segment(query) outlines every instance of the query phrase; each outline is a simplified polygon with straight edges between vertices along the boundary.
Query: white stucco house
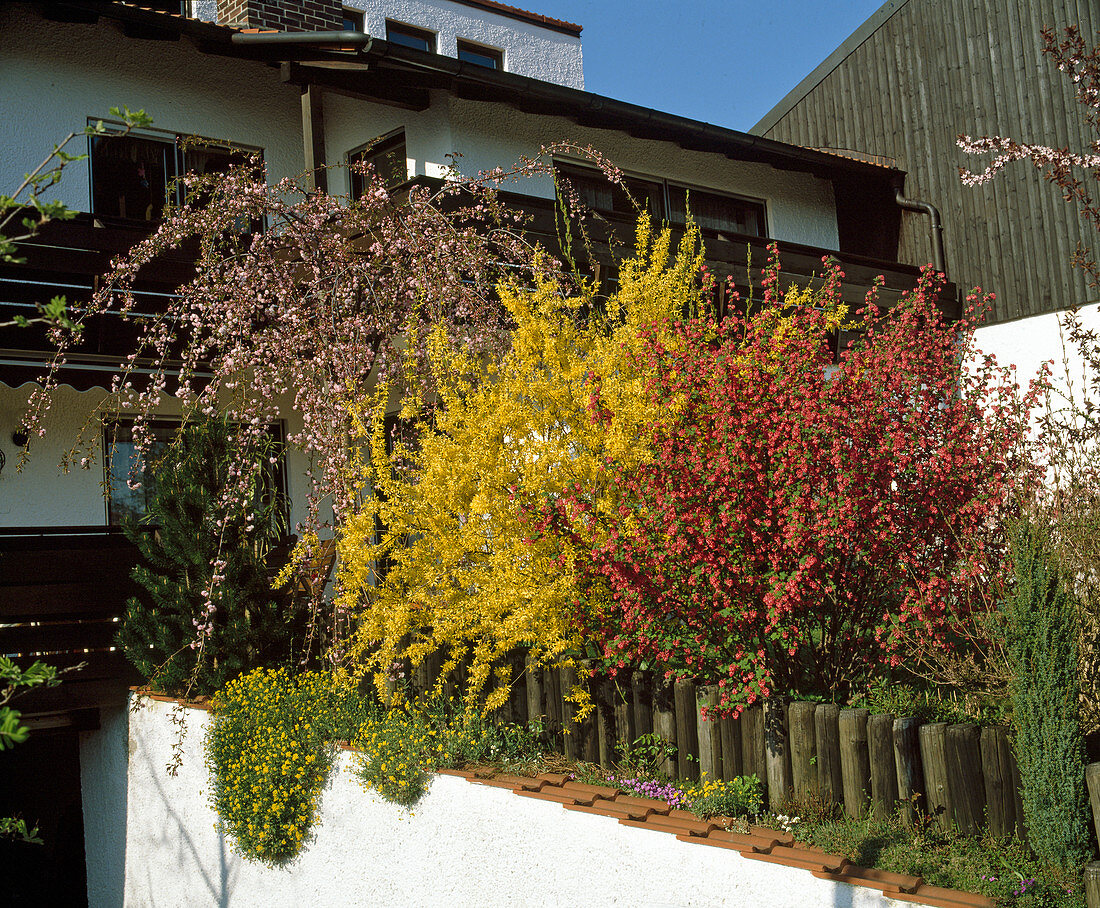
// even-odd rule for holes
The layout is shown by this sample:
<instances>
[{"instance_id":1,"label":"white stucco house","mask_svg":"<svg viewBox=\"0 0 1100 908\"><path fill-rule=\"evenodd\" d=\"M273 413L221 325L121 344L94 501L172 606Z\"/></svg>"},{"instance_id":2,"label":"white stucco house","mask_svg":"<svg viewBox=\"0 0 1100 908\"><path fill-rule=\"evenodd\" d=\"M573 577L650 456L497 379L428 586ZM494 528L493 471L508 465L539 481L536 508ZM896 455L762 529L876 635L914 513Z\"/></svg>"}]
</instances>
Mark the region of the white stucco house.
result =
<instances>
[{"instance_id":1,"label":"white stucco house","mask_svg":"<svg viewBox=\"0 0 1100 908\"><path fill-rule=\"evenodd\" d=\"M442 178L457 152L460 171L471 173L514 162L544 145L565 141L596 147L620 166L657 217L682 224L688 197L703 231L713 271L743 281L750 248L758 266L770 241L779 243L788 279L811 280L824 254L836 255L844 265L846 298L859 302L876 275L884 274L886 304L916 283L918 268L897 262L903 213L895 200L906 174L883 164L791 145L600 96L585 90L580 26L490 0L239 0L139 3L98 0L0 3L0 192L10 192L60 138L102 118L115 104L148 111L155 125L105 146L88 139L88 158L67 168L57 196L79 214L73 221L52 224L22 250L24 265L0 267L0 324L59 293L79 306L112 256L128 249L158 219L172 177L191 168L215 169L233 146L262 153L271 181L311 171L319 187L344 196L358 191L347 164L367 158L395 184ZM21 414L49 353L42 334L10 327L0 332L0 492L0 653L50 652L52 662L88 661L90 670L35 702L41 723L71 737L69 767L86 781L74 796L103 823L118 819L117 791L88 775L115 745L126 691L121 655L113 650L113 624L124 607L129 560L112 528L118 510L102 495L110 467L60 472L61 455L101 401L126 339L105 329L70 355L44 440L33 442L25 469L15 472ZM119 849L88 826L88 891L93 904L115 904ZM555 162L610 222L632 220L577 159ZM508 200L545 221L553 211L554 185L549 177L518 186ZM19 649L13 628L35 627L46 616L66 626L70 643ZM186 279L187 262L170 260L140 285L150 304ZM303 459L291 451L283 471L295 522L304 496ZM198 137L187 153L176 150L180 136ZM942 300L949 313L958 307L953 286ZM90 637L72 643L75 627Z\"/></svg>"}]
</instances>

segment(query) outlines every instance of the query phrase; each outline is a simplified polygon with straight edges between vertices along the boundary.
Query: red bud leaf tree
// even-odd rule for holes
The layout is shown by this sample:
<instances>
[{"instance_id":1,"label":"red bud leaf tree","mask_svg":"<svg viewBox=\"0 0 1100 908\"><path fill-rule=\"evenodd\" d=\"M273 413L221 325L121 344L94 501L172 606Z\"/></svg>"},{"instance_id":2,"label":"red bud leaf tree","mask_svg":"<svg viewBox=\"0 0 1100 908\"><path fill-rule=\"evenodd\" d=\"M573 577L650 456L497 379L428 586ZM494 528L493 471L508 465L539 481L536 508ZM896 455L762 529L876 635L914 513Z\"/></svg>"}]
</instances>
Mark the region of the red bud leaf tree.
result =
<instances>
[{"instance_id":1,"label":"red bud leaf tree","mask_svg":"<svg viewBox=\"0 0 1100 908\"><path fill-rule=\"evenodd\" d=\"M590 594L579 604L574 618L598 647L609 671L642 665L721 686L721 708L734 710L774 691L843 692L899 661L906 646L947 647L973 630L972 613L987 606L981 593L999 578L1004 544L1001 519L1017 485L1030 481L1027 413L1040 389L1019 398L1007 375L985 358L970 372L958 366L968 356L982 301L971 296L963 319L946 324L934 304L940 279L927 268L916 291L884 315L870 301L860 314L862 335L835 360L829 342L839 298L788 308L776 290L779 264L773 262L766 277L764 306L754 314L655 326L634 365L650 377L648 392L667 414L651 430L652 460L626 467L610 463L611 481L623 494L618 525L595 534L591 503L581 488L547 505L545 525L579 540L599 539L582 560ZM835 270L826 285L826 298L840 289Z\"/></svg>"}]
</instances>

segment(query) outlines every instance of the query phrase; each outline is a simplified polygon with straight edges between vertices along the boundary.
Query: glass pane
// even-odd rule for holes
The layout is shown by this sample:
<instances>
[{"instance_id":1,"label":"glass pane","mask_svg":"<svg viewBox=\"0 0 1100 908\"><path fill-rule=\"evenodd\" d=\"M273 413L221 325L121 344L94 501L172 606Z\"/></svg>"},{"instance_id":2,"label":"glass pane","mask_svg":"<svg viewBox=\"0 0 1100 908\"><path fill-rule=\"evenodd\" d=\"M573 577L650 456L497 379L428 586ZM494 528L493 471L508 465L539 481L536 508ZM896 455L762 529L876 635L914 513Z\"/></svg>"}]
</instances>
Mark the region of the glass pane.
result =
<instances>
[{"instance_id":1,"label":"glass pane","mask_svg":"<svg viewBox=\"0 0 1100 908\"><path fill-rule=\"evenodd\" d=\"M155 494L155 480L147 470L137 446L133 440L130 426L118 426L106 429L106 468L108 488L108 524L119 525L127 521L136 521L144 517ZM154 441L149 453L154 461L162 454L176 430L170 426L153 426ZM131 482L135 483L137 488L130 488Z\"/></svg>"},{"instance_id":2,"label":"glass pane","mask_svg":"<svg viewBox=\"0 0 1100 908\"><path fill-rule=\"evenodd\" d=\"M371 167L381 178L385 186L390 189L400 185L408 180L405 137L402 132L396 135L382 139L367 148L349 155L349 165L365 164ZM353 166L351 172L351 185L353 198L360 198L365 190L367 177L360 168Z\"/></svg>"},{"instance_id":3,"label":"glass pane","mask_svg":"<svg viewBox=\"0 0 1100 908\"><path fill-rule=\"evenodd\" d=\"M501 69L501 52L466 44L459 42L458 47L458 60L493 69Z\"/></svg>"},{"instance_id":4,"label":"glass pane","mask_svg":"<svg viewBox=\"0 0 1100 908\"><path fill-rule=\"evenodd\" d=\"M170 142L132 136L102 136L92 138L91 166L93 193L93 213L101 216L146 221L160 220L165 205L169 181L175 177L175 145Z\"/></svg>"},{"instance_id":5,"label":"glass pane","mask_svg":"<svg viewBox=\"0 0 1100 908\"><path fill-rule=\"evenodd\" d=\"M428 52L435 52L435 37L432 33L413 27L387 21L386 28L386 40L391 43Z\"/></svg>"},{"instance_id":6,"label":"glass pane","mask_svg":"<svg viewBox=\"0 0 1100 908\"><path fill-rule=\"evenodd\" d=\"M764 207L759 203L738 199L698 190L687 190L682 187L670 187L669 192L671 221L684 224L688 207L699 228L706 231L764 236Z\"/></svg>"}]
</instances>

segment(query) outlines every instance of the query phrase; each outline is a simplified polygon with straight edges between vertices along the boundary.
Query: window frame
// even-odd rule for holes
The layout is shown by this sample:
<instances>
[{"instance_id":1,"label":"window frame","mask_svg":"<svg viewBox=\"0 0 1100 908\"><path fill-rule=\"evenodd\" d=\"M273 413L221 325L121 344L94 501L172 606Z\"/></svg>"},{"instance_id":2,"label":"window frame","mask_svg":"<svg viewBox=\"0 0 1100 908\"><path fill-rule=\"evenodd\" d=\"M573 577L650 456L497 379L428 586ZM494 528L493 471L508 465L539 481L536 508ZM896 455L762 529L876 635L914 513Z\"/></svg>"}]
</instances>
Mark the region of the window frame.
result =
<instances>
[{"instance_id":1,"label":"window frame","mask_svg":"<svg viewBox=\"0 0 1100 908\"><path fill-rule=\"evenodd\" d=\"M365 12L359 9L343 6L342 12L344 31L365 32Z\"/></svg>"},{"instance_id":2,"label":"window frame","mask_svg":"<svg viewBox=\"0 0 1100 908\"><path fill-rule=\"evenodd\" d=\"M122 417L103 424L101 437L103 457L104 518L106 527L123 526L122 521L112 522L113 518L111 503L115 475L112 469L112 461L120 439L116 436L120 431L128 435L127 444L132 444L132 430L136 420L132 418ZM275 494L282 507L281 519L285 526L289 526L290 504L287 459L288 450L285 420L280 419L266 425L267 430L273 441L281 447L276 463L271 466L269 476L275 487ZM149 429L155 433L159 431L169 433L173 440L184 424L182 417L160 416L148 420ZM139 523L148 513L148 492L145 501L145 510L134 519ZM141 472L143 478L148 475L144 466Z\"/></svg>"},{"instance_id":3,"label":"window frame","mask_svg":"<svg viewBox=\"0 0 1100 908\"><path fill-rule=\"evenodd\" d=\"M149 218L120 215L97 210L96 199L96 142L116 140L135 140L158 143L165 146L165 161L171 161L172 173L165 172L165 190L164 203L182 204L185 200L182 178L188 172L187 157L191 150L205 148L247 155L256 155L263 161L264 151L262 147L176 131L150 128L133 129L116 120L102 120L105 132L88 136L88 183L89 213L98 218L130 224L136 223L155 224L162 220L163 206ZM89 126L97 124L100 119L88 117Z\"/></svg>"},{"instance_id":4,"label":"window frame","mask_svg":"<svg viewBox=\"0 0 1100 908\"><path fill-rule=\"evenodd\" d=\"M410 181L408 170L407 136L403 125L347 151L344 162L348 168L348 186L350 199L358 200L365 188L365 175L356 172L352 168L357 156L366 157L367 153L380 154L387 150L382 147L389 143L395 143L398 137L405 153L402 157L404 164L404 178L392 184L386 181L386 186L391 192Z\"/></svg>"},{"instance_id":5,"label":"window frame","mask_svg":"<svg viewBox=\"0 0 1100 908\"><path fill-rule=\"evenodd\" d=\"M460 37L457 39L456 58L461 61L487 69L499 72L505 71L505 49L483 44ZM494 60L495 66L488 66L475 60L462 58L464 52Z\"/></svg>"},{"instance_id":6,"label":"window frame","mask_svg":"<svg viewBox=\"0 0 1100 908\"><path fill-rule=\"evenodd\" d=\"M670 190L686 190L688 194L695 192L728 199L736 202L759 207L761 211L761 238L770 238L769 207L766 200L701 185L693 185L680 180L623 170L623 180L628 183L646 184L658 190L662 211L658 214L651 211L651 217L675 227L683 227L685 222L681 220L673 220ZM589 163L568 157L554 157L553 164L556 173L560 173L568 180L571 170L581 178L593 177L606 181L601 171ZM624 219L627 215L620 211L593 208L601 216L613 219ZM714 236L722 231L709 228L700 228L704 235Z\"/></svg>"},{"instance_id":7,"label":"window frame","mask_svg":"<svg viewBox=\"0 0 1100 908\"><path fill-rule=\"evenodd\" d=\"M427 29L397 20L385 18L386 41L397 46L434 54L438 52L438 32ZM412 44L392 40L393 33L408 39L424 41L426 46L422 47Z\"/></svg>"}]
</instances>

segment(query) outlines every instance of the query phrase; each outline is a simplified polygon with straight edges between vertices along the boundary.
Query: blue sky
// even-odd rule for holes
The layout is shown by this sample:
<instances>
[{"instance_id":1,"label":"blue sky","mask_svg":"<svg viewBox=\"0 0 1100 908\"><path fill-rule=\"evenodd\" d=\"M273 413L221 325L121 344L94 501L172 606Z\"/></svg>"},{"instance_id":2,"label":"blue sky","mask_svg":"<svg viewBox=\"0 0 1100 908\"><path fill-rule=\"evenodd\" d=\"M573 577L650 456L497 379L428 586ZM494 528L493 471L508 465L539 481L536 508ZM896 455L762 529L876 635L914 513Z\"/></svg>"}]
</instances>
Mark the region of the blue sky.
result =
<instances>
[{"instance_id":1,"label":"blue sky","mask_svg":"<svg viewBox=\"0 0 1100 908\"><path fill-rule=\"evenodd\" d=\"M514 5L581 25L586 89L592 92L727 127L746 131L880 6L885 0L725 0L508 0Z\"/></svg>"}]
</instances>

